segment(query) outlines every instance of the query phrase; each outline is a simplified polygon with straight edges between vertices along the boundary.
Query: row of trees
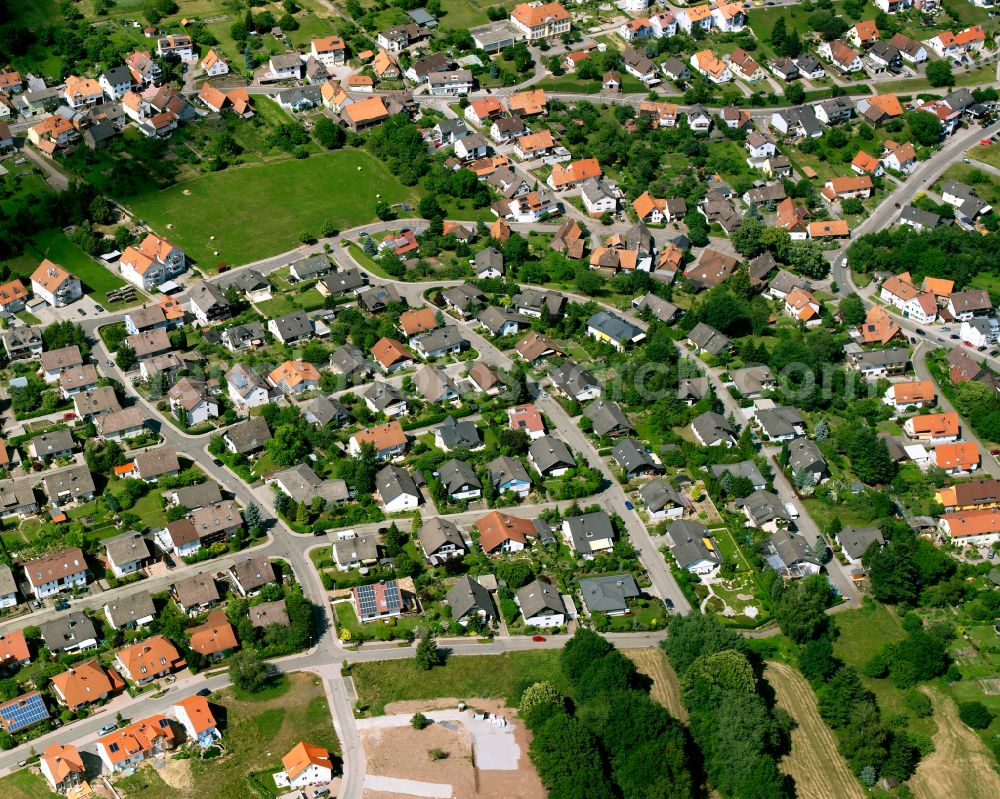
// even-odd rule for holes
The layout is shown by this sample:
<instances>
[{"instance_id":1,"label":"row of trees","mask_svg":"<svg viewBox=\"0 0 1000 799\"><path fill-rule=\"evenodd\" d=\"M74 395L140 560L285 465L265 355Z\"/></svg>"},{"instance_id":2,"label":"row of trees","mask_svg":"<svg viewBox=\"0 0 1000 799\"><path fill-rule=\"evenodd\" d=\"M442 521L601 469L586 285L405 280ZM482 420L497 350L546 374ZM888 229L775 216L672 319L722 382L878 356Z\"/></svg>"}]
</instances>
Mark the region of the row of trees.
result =
<instances>
[{"instance_id":1,"label":"row of trees","mask_svg":"<svg viewBox=\"0 0 1000 799\"><path fill-rule=\"evenodd\" d=\"M688 710L691 735L700 750L706 776L723 796L744 799L792 797L795 791L779 770L778 761L790 748L789 736L792 721L788 714L769 705L762 693L754 665L748 660L746 642L739 634L725 629L712 617L692 615L672 617L668 639L661 643L681 681L683 703Z\"/></svg>"},{"instance_id":2,"label":"row of trees","mask_svg":"<svg viewBox=\"0 0 1000 799\"><path fill-rule=\"evenodd\" d=\"M696 795L697 780L690 769L693 753L683 727L660 705L652 701L632 662L597 633L582 628L568 641L560 657L561 682L569 697L551 682L534 683L520 697L519 714L534 734L529 753L552 799L567 799L586 796L592 799L686 799Z\"/></svg>"}]
</instances>

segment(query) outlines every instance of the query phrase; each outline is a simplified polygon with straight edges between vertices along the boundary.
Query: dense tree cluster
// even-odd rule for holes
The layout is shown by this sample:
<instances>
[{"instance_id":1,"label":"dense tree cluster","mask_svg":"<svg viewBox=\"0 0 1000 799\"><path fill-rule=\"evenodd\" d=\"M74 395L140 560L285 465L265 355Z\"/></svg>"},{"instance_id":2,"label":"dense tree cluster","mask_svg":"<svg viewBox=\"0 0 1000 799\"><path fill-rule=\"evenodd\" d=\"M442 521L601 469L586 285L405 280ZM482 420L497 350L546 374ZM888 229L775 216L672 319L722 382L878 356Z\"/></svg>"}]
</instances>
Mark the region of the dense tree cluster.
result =
<instances>
[{"instance_id":1,"label":"dense tree cluster","mask_svg":"<svg viewBox=\"0 0 1000 799\"><path fill-rule=\"evenodd\" d=\"M955 281L957 290L968 287L973 278L986 270L996 275L1000 257L1000 239L996 236L973 235L956 226L943 226L920 233L909 226L899 225L885 228L877 232L865 235L850 244L847 253L849 266L856 272L868 273L883 270L897 273L903 263L918 286L925 277L938 277L946 275Z\"/></svg>"},{"instance_id":2,"label":"dense tree cluster","mask_svg":"<svg viewBox=\"0 0 1000 799\"><path fill-rule=\"evenodd\" d=\"M695 781L689 769L689 742L681 725L642 689L632 662L596 633L581 628L567 643L560 658L562 674L572 696L565 699L551 684L541 683L528 687L521 696L520 714L534 734L529 753L552 799L613 799L684 799L695 796Z\"/></svg>"},{"instance_id":3,"label":"dense tree cluster","mask_svg":"<svg viewBox=\"0 0 1000 799\"><path fill-rule=\"evenodd\" d=\"M886 542L885 547L871 546L864 554L863 563L871 583L873 598L888 604L912 604L941 605L960 601L966 597L965 578L971 567L967 565L958 566L954 560L931 542L916 535L908 525L898 520L886 519L880 526Z\"/></svg>"},{"instance_id":4,"label":"dense tree cluster","mask_svg":"<svg viewBox=\"0 0 1000 799\"><path fill-rule=\"evenodd\" d=\"M702 754L707 779L725 796L737 799L754 799L758 797L790 797L794 793L778 768L778 760L788 751L791 720L787 714L768 705L760 691L756 673L746 655L746 643L739 634L725 629L712 617L692 615L672 617L668 638L662 645L681 681L683 701L688 710L691 733Z\"/></svg>"}]
</instances>

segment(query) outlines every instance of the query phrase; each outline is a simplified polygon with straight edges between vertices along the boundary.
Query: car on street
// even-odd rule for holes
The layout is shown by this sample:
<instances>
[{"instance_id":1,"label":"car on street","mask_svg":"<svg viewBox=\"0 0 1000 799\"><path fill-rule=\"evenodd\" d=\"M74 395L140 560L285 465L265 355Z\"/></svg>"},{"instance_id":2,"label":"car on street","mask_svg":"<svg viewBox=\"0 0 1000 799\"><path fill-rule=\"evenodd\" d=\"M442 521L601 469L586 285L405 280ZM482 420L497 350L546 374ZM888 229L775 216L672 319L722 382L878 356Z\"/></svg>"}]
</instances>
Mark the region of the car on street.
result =
<instances>
[{"instance_id":1,"label":"car on street","mask_svg":"<svg viewBox=\"0 0 1000 799\"><path fill-rule=\"evenodd\" d=\"M204 697L211 696L212 690L207 688L203 688L196 692L196 695Z\"/></svg>"},{"instance_id":2,"label":"car on street","mask_svg":"<svg viewBox=\"0 0 1000 799\"><path fill-rule=\"evenodd\" d=\"M534 635L531 640L534 642L545 642L546 640L547 639L543 636L539 635Z\"/></svg>"},{"instance_id":3,"label":"car on street","mask_svg":"<svg viewBox=\"0 0 1000 799\"><path fill-rule=\"evenodd\" d=\"M223 466L223 462L219 459L218 458L214 458L213 460L213 464L218 467L222 467Z\"/></svg>"},{"instance_id":4,"label":"car on street","mask_svg":"<svg viewBox=\"0 0 1000 799\"><path fill-rule=\"evenodd\" d=\"M112 367L114 366L114 362L110 359L106 359L106 364L108 367Z\"/></svg>"},{"instance_id":5,"label":"car on street","mask_svg":"<svg viewBox=\"0 0 1000 799\"><path fill-rule=\"evenodd\" d=\"M80 308L78 308L77 311L81 316L86 316L86 312L84 309Z\"/></svg>"},{"instance_id":6,"label":"car on street","mask_svg":"<svg viewBox=\"0 0 1000 799\"><path fill-rule=\"evenodd\" d=\"M957 340L961 337L957 334L952 334L948 337L953 340Z\"/></svg>"},{"instance_id":7,"label":"car on street","mask_svg":"<svg viewBox=\"0 0 1000 799\"><path fill-rule=\"evenodd\" d=\"M325 530L316 530L312 533L314 537L322 537L327 535L327 531Z\"/></svg>"},{"instance_id":8,"label":"car on street","mask_svg":"<svg viewBox=\"0 0 1000 799\"><path fill-rule=\"evenodd\" d=\"M915 344L917 343L917 338L915 337L910 337L910 343Z\"/></svg>"},{"instance_id":9,"label":"car on street","mask_svg":"<svg viewBox=\"0 0 1000 799\"><path fill-rule=\"evenodd\" d=\"M103 736L115 731L118 727L114 724L108 724L103 726L99 729L98 734Z\"/></svg>"},{"instance_id":10,"label":"car on street","mask_svg":"<svg viewBox=\"0 0 1000 799\"><path fill-rule=\"evenodd\" d=\"M95 310L100 313L104 313L105 309L100 305L99 304L95 304Z\"/></svg>"},{"instance_id":11,"label":"car on street","mask_svg":"<svg viewBox=\"0 0 1000 799\"><path fill-rule=\"evenodd\" d=\"M68 610L70 607L70 603L64 600L55 604L55 609L59 611Z\"/></svg>"},{"instance_id":12,"label":"car on street","mask_svg":"<svg viewBox=\"0 0 1000 799\"><path fill-rule=\"evenodd\" d=\"M665 606L666 606L668 610L674 610L675 608L674 602L669 598L665 598L667 599L664 599Z\"/></svg>"},{"instance_id":13,"label":"car on street","mask_svg":"<svg viewBox=\"0 0 1000 799\"><path fill-rule=\"evenodd\" d=\"M629 510L634 510L634 506L632 502L626 499L625 503L625 507Z\"/></svg>"},{"instance_id":14,"label":"car on street","mask_svg":"<svg viewBox=\"0 0 1000 799\"><path fill-rule=\"evenodd\" d=\"M916 328L915 332L919 335L925 336L927 335L926 331L920 328Z\"/></svg>"}]
</instances>

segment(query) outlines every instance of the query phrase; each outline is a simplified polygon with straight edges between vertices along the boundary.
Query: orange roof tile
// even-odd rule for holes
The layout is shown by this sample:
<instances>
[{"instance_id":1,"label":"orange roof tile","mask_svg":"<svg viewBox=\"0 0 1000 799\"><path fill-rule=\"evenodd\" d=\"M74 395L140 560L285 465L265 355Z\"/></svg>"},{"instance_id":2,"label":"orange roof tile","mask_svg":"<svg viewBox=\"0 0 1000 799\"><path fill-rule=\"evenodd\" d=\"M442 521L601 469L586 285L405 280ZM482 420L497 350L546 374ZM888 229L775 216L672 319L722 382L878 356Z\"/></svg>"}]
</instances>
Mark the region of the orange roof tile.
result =
<instances>
[{"instance_id":1,"label":"orange roof tile","mask_svg":"<svg viewBox=\"0 0 1000 799\"><path fill-rule=\"evenodd\" d=\"M955 469L966 470L979 464L980 458L978 447L974 442L959 442L961 443L941 444L935 448L935 464L943 469Z\"/></svg>"},{"instance_id":2,"label":"orange roof tile","mask_svg":"<svg viewBox=\"0 0 1000 799\"><path fill-rule=\"evenodd\" d=\"M156 635L129 646L124 647L116 653L117 658L123 663L128 673L136 680L178 667L182 662L181 655L171 642L165 636Z\"/></svg>"},{"instance_id":3,"label":"orange roof tile","mask_svg":"<svg viewBox=\"0 0 1000 799\"><path fill-rule=\"evenodd\" d=\"M190 640L191 649L203 655L210 655L236 648L238 643L234 629L228 621L224 610L218 610L209 614L205 624L187 630Z\"/></svg>"},{"instance_id":4,"label":"orange roof tile","mask_svg":"<svg viewBox=\"0 0 1000 799\"><path fill-rule=\"evenodd\" d=\"M930 435L936 438L940 438L959 435L960 421L957 412L950 411L941 413L920 415L912 417L906 422L906 426L913 431L913 435Z\"/></svg>"},{"instance_id":5,"label":"orange roof tile","mask_svg":"<svg viewBox=\"0 0 1000 799\"><path fill-rule=\"evenodd\" d=\"M9 304L26 298L28 293L26 288L20 280L14 280L0 285L0 306L5 306Z\"/></svg>"},{"instance_id":6,"label":"orange roof tile","mask_svg":"<svg viewBox=\"0 0 1000 799\"><path fill-rule=\"evenodd\" d=\"M412 360L416 357L409 351L407 347L397 340L383 337L370 350L372 354L381 365L386 368L400 361L409 359Z\"/></svg>"},{"instance_id":7,"label":"orange roof tile","mask_svg":"<svg viewBox=\"0 0 1000 799\"><path fill-rule=\"evenodd\" d=\"M71 277L70 273L60 266L46 259L44 259L31 276L31 281L38 284L47 291L52 292L56 291L65 281Z\"/></svg>"},{"instance_id":8,"label":"orange roof tile","mask_svg":"<svg viewBox=\"0 0 1000 799\"><path fill-rule=\"evenodd\" d=\"M217 722L212 713L208 702L204 696L193 695L179 701L174 706L184 708L195 734L198 735L207 730L217 727Z\"/></svg>"},{"instance_id":9,"label":"orange roof tile","mask_svg":"<svg viewBox=\"0 0 1000 799\"><path fill-rule=\"evenodd\" d=\"M563 6L555 1L538 5L527 3L522 3L515 7L511 13L511 17L527 27L532 28L541 26L550 20L556 22L569 19L569 14Z\"/></svg>"},{"instance_id":10,"label":"orange roof tile","mask_svg":"<svg viewBox=\"0 0 1000 799\"><path fill-rule=\"evenodd\" d=\"M547 101L544 89L535 89L513 94L508 98L508 105L512 113L518 111L523 115L534 115L545 112Z\"/></svg>"},{"instance_id":11,"label":"orange roof tile","mask_svg":"<svg viewBox=\"0 0 1000 799\"><path fill-rule=\"evenodd\" d=\"M115 671L103 668L95 659L77 664L66 671L52 677L51 681L69 708L74 709L98 700L104 695L120 690L124 687L124 683Z\"/></svg>"},{"instance_id":12,"label":"orange roof tile","mask_svg":"<svg viewBox=\"0 0 1000 799\"><path fill-rule=\"evenodd\" d=\"M933 381L928 380L895 383L892 387L896 404L914 404L922 402L933 402L936 396L936 391Z\"/></svg>"},{"instance_id":13,"label":"orange roof tile","mask_svg":"<svg viewBox=\"0 0 1000 799\"><path fill-rule=\"evenodd\" d=\"M373 445L377 452L406 444L406 435L398 421L391 421L384 424L356 432L352 437L360 444L369 443Z\"/></svg>"},{"instance_id":14,"label":"orange roof tile","mask_svg":"<svg viewBox=\"0 0 1000 799\"><path fill-rule=\"evenodd\" d=\"M1000 532L1000 510L994 509L962 511L948 514L941 518L951 538L963 538L980 535L985 535Z\"/></svg>"},{"instance_id":15,"label":"orange roof tile","mask_svg":"<svg viewBox=\"0 0 1000 799\"><path fill-rule=\"evenodd\" d=\"M97 740L97 744L102 747L113 764L129 759L142 752L150 752L161 739L173 743L174 735L169 719L165 716L158 714L133 723ZM118 745L112 750L112 744Z\"/></svg>"},{"instance_id":16,"label":"orange roof tile","mask_svg":"<svg viewBox=\"0 0 1000 799\"><path fill-rule=\"evenodd\" d=\"M532 521L497 511L493 511L477 520L475 525L480 535L480 544L485 552L490 552L496 549L509 540L525 545L536 536L536 530Z\"/></svg>"},{"instance_id":17,"label":"orange roof tile","mask_svg":"<svg viewBox=\"0 0 1000 799\"><path fill-rule=\"evenodd\" d=\"M873 156L863 151L859 151L852 161L852 167L859 169L866 173L873 175L879 167L879 160Z\"/></svg>"},{"instance_id":18,"label":"orange roof tile","mask_svg":"<svg viewBox=\"0 0 1000 799\"><path fill-rule=\"evenodd\" d=\"M421 307L423 308L408 310L401 314L399 320L400 327L407 337L411 337L420 333L435 329L439 326L435 309L428 307Z\"/></svg>"},{"instance_id":19,"label":"orange roof tile","mask_svg":"<svg viewBox=\"0 0 1000 799\"><path fill-rule=\"evenodd\" d=\"M954 281L946 279L931 277L924 277L922 284L922 289L939 297L950 297L954 287Z\"/></svg>"},{"instance_id":20,"label":"orange roof tile","mask_svg":"<svg viewBox=\"0 0 1000 799\"><path fill-rule=\"evenodd\" d=\"M4 634L0 635L0 667L13 663L30 660L30 652L24 634L22 630L13 630Z\"/></svg>"},{"instance_id":21,"label":"orange roof tile","mask_svg":"<svg viewBox=\"0 0 1000 799\"><path fill-rule=\"evenodd\" d=\"M85 773L85 768L81 757L76 747L71 744L64 745L53 742L41 753L41 759L45 762L52 777L57 784L63 782L72 773Z\"/></svg>"},{"instance_id":22,"label":"orange roof tile","mask_svg":"<svg viewBox=\"0 0 1000 799\"><path fill-rule=\"evenodd\" d=\"M850 232L847 221L843 220L826 220L824 221L816 221L810 222L807 226L807 231L810 238L845 237L849 236Z\"/></svg>"},{"instance_id":23,"label":"orange roof tile","mask_svg":"<svg viewBox=\"0 0 1000 799\"><path fill-rule=\"evenodd\" d=\"M300 742L287 754L282 759L286 776L293 781L301 772L312 765L332 769L332 763L328 750L305 742Z\"/></svg>"},{"instance_id":24,"label":"orange roof tile","mask_svg":"<svg viewBox=\"0 0 1000 799\"><path fill-rule=\"evenodd\" d=\"M556 187L560 187L579 182L602 175L602 170L596 158L590 158L574 162L565 167L558 163L553 166L551 177Z\"/></svg>"},{"instance_id":25,"label":"orange roof tile","mask_svg":"<svg viewBox=\"0 0 1000 799\"><path fill-rule=\"evenodd\" d=\"M891 117L901 116L904 112L896 94L882 94L871 96L867 100L869 104L878 108Z\"/></svg>"},{"instance_id":26,"label":"orange roof tile","mask_svg":"<svg viewBox=\"0 0 1000 799\"><path fill-rule=\"evenodd\" d=\"M300 360L288 360L269 373L268 378L276 385L283 382L290 387L294 387L305 381L319 382L320 375L317 369L310 363Z\"/></svg>"},{"instance_id":27,"label":"orange roof tile","mask_svg":"<svg viewBox=\"0 0 1000 799\"><path fill-rule=\"evenodd\" d=\"M353 102L344 108L342 112L349 120L355 124L375 121L381 119L388 118L389 113L381 97L376 96Z\"/></svg>"},{"instance_id":28,"label":"orange roof tile","mask_svg":"<svg viewBox=\"0 0 1000 799\"><path fill-rule=\"evenodd\" d=\"M867 312L865 321L861 326L861 334L865 343L887 343L901 332L901 328L884 308L874 304Z\"/></svg>"}]
</instances>

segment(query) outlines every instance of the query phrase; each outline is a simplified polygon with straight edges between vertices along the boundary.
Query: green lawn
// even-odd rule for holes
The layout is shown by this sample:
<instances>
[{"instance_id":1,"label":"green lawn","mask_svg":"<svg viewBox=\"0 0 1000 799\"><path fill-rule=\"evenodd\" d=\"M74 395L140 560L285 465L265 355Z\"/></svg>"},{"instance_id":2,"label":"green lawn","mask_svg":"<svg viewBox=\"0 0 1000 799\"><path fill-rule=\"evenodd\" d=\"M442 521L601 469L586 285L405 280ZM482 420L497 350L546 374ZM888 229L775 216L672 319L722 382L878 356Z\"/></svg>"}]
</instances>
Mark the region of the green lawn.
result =
<instances>
[{"instance_id":1,"label":"green lawn","mask_svg":"<svg viewBox=\"0 0 1000 799\"><path fill-rule=\"evenodd\" d=\"M344 150L306 158L233 168L217 173L207 174L156 193L147 194L132 201L133 210L156 229L166 232L168 222L174 225L169 235L204 267L222 261L238 265L287 251L298 245L303 231L316 236L327 221L344 230L373 220L377 193L388 203L415 202L416 192L401 185L385 166L362 150Z\"/></svg>"},{"instance_id":2,"label":"green lawn","mask_svg":"<svg viewBox=\"0 0 1000 799\"><path fill-rule=\"evenodd\" d=\"M899 714L907 717L910 728L915 731L929 735L937 728L932 718L921 719L914 717L905 702L905 691L896 687L887 679L876 679L865 677L863 673L864 664L881 650L884 645L902 640L905 636L899 618L884 605L876 604L844 612L833 615L838 633L834 643L834 654L845 662L857 669L865 686L876 695L882 713L886 715Z\"/></svg>"},{"instance_id":3,"label":"green lawn","mask_svg":"<svg viewBox=\"0 0 1000 799\"><path fill-rule=\"evenodd\" d=\"M972 159L992 166L996 168L1000 169L1000 144L987 145L977 145L968 151L968 156Z\"/></svg>"},{"instance_id":4,"label":"green lawn","mask_svg":"<svg viewBox=\"0 0 1000 799\"><path fill-rule=\"evenodd\" d=\"M489 23L487 10L492 7L499 7L511 8L516 5L518 0L503 0L503 2L476 2L476 0L442 0L441 7L444 14L440 19L440 26L445 29L467 29Z\"/></svg>"},{"instance_id":5,"label":"green lawn","mask_svg":"<svg viewBox=\"0 0 1000 799\"><path fill-rule=\"evenodd\" d=\"M553 92L568 92L599 93L603 90L601 80L590 81L582 80L571 73L567 75L547 77L539 82L534 86ZM626 94L633 93L648 93L648 89L644 84L633 76L622 73L621 77L622 81L621 92Z\"/></svg>"},{"instance_id":6,"label":"green lawn","mask_svg":"<svg viewBox=\"0 0 1000 799\"><path fill-rule=\"evenodd\" d=\"M105 294L126 285L126 281L102 264L88 255L66 236L61 230L55 229L41 233L36 236L23 254L11 260L9 264L15 273L25 278L29 278L44 257L62 266L80 279L85 293L92 296L99 303L107 305ZM136 291L136 299L132 305L142 302L147 299L142 292ZM111 307L121 307L117 304Z\"/></svg>"},{"instance_id":7,"label":"green lawn","mask_svg":"<svg viewBox=\"0 0 1000 799\"><path fill-rule=\"evenodd\" d=\"M496 655L452 656L444 666L428 671L418 670L413 660L360 663L353 664L351 670L360 705L367 707L374 716L384 713L385 705L393 701L445 698L472 700L476 698L501 698L515 705L522 691L537 681L549 680L565 692L564 678L559 668L560 650L537 650Z\"/></svg>"},{"instance_id":8,"label":"green lawn","mask_svg":"<svg viewBox=\"0 0 1000 799\"><path fill-rule=\"evenodd\" d=\"M58 795L51 792L48 788L48 784L42 776L33 774L26 769L22 769L0 779L0 793L7 799L58 799Z\"/></svg>"}]
</instances>

